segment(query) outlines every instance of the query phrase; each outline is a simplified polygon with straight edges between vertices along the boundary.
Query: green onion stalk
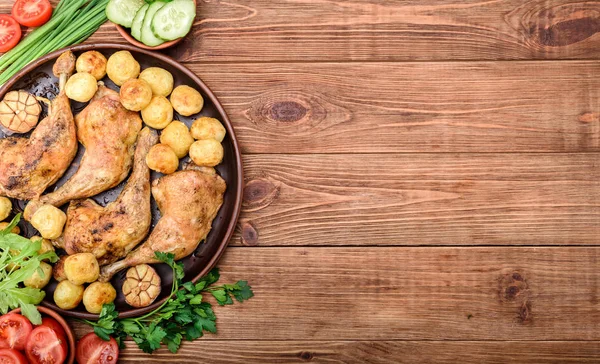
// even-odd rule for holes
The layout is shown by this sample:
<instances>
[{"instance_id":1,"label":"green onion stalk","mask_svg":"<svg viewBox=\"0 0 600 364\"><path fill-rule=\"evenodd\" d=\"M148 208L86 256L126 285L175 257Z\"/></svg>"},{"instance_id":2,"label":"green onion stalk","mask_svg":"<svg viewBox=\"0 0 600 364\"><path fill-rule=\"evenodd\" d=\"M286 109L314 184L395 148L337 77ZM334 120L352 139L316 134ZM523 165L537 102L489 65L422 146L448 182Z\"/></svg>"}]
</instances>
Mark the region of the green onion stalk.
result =
<instances>
[{"instance_id":1,"label":"green onion stalk","mask_svg":"<svg viewBox=\"0 0 600 364\"><path fill-rule=\"evenodd\" d=\"M81 43L90 36L107 20L105 10L109 0L61 0L54 10L52 17L47 23L33 31L27 36L15 47L0 58L0 85L4 84L15 74L29 63L47 54L70 45Z\"/></svg>"}]
</instances>

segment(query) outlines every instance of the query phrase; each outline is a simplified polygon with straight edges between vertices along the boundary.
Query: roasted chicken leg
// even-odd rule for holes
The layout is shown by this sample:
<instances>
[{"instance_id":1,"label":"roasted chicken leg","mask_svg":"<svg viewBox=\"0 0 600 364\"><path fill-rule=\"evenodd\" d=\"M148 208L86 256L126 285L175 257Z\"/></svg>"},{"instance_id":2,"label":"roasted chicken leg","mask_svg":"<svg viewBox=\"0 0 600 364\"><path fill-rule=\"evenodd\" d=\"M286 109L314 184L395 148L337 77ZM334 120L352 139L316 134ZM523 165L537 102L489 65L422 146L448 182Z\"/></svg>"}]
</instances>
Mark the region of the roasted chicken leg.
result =
<instances>
[{"instance_id":1,"label":"roasted chicken leg","mask_svg":"<svg viewBox=\"0 0 600 364\"><path fill-rule=\"evenodd\" d=\"M73 72L75 65L75 57L72 52L67 51L58 58L53 68L53 72L59 79L59 85L60 93L52 102L49 115L40 122L29 138L9 137L0 140L0 195L23 200L38 198L47 188L55 183L64 173L68 168L76 154L78 146L74 120L69 100L64 91L64 86L69 76Z\"/></svg>"},{"instance_id":2,"label":"roasted chicken leg","mask_svg":"<svg viewBox=\"0 0 600 364\"><path fill-rule=\"evenodd\" d=\"M116 186L126 178L131 168L135 143L143 122L137 113L127 110L121 105L118 93L102 85L87 107L75 117L78 139L85 146L86 150L76 173L63 185L55 191L29 203L24 212L25 219L30 220L39 207L45 204L49 204L59 207L72 200L90 197Z\"/></svg>"},{"instance_id":3,"label":"roasted chicken leg","mask_svg":"<svg viewBox=\"0 0 600 364\"><path fill-rule=\"evenodd\" d=\"M215 173L210 173L197 169L189 169L165 176L153 182L152 193L161 212L162 216L146 241L123 259L102 268L99 280L108 281L117 272L127 267L145 263L156 263L155 252L173 253L176 260L181 259L191 254L202 240L205 239L211 229L212 222L223 202L223 197L226 187L225 181Z\"/></svg>"},{"instance_id":4,"label":"roasted chicken leg","mask_svg":"<svg viewBox=\"0 0 600 364\"><path fill-rule=\"evenodd\" d=\"M91 199L71 201L67 213L67 220L63 234L59 239L54 242L57 246L64 248L69 255L82 252L94 253L100 265L108 264L124 257L140 242L147 236L151 225L150 186L150 171L145 161L145 157L152 146L157 143L158 137L157 133L148 128L144 128L139 135L134 158L133 171L118 199L104 207L100 206Z\"/></svg>"}]
</instances>

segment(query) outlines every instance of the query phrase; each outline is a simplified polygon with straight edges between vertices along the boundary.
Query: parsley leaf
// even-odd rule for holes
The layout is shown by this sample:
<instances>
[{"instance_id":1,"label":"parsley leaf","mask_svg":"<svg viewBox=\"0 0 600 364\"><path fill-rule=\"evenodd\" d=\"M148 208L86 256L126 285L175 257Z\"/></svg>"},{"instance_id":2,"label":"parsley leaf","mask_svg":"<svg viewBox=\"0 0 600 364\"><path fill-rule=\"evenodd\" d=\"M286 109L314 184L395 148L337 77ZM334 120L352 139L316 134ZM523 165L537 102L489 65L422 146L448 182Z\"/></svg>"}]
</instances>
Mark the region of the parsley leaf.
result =
<instances>
[{"instance_id":1,"label":"parsley leaf","mask_svg":"<svg viewBox=\"0 0 600 364\"><path fill-rule=\"evenodd\" d=\"M232 295L237 301L242 302L254 296L251 288L246 281L239 281L234 284L225 284L221 286L213 286L220 278L219 270L215 268L195 283L189 282L183 283L184 273L183 265L175 261L173 254L157 252L155 254L158 260L169 265L173 271L174 279L170 297L165 303L155 310L145 315L135 318L119 319L114 304L104 304L98 322L84 321L94 327L94 332L105 341L111 336L115 337L121 348L125 338L129 335L143 352L151 353L164 344L173 353L177 352L183 339L191 341L203 336L204 332L217 333L216 318L210 302L205 302L202 293L210 293L217 301L218 305L226 305L233 304Z\"/></svg>"}]
</instances>

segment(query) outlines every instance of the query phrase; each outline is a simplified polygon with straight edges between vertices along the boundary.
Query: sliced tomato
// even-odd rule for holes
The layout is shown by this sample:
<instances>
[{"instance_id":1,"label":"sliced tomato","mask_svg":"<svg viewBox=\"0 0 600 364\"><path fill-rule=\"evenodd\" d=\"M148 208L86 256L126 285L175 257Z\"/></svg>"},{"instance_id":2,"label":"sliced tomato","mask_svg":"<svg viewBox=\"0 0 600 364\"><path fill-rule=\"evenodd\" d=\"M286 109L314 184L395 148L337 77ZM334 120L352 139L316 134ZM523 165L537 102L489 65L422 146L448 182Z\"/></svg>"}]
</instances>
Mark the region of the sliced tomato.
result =
<instances>
[{"instance_id":1,"label":"sliced tomato","mask_svg":"<svg viewBox=\"0 0 600 364\"><path fill-rule=\"evenodd\" d=\"M64 362L67 356L67 352L68 348L66 340L55 332L54 330L46 326L38 326L32 331L26 346L26 356L31 364L59 364Z\"/></svg>"},{"instance_id":2,"label":"sliced tomato","mask_svg":"<svg viewBox=\"0 0 600 364\"><path fill-rule=\"evenodd\" d=\"M0 317L0 348L5 349L7 348L19 350L23 350L25 347L29 336L32 331L32 326L29 320L25 316L15 313L9 313Z\"/></svg>"},{"instance_id":3,"label":"sliced tomato","mask_svg":"<svg viewBox=\"0 0 600 364\"><path fill-rule=\"evenodd\" d=\"M77 344L76 355L76 359L79 364L113 364L117 363L119 351L117 342L111 336L110 341L104 341L94 333L89 333L80 339Z\"/></svg>"},{"instance_id":4,"label":"sliced tomato","mask_svg":"<svg viewBox=\"0 0 600 364\"><path fill-rule=\"evenodd\" d=\"M14 4L12 10L12 15L19 24L29 27L37 27L43 25L51 18L52 12L52 7L49 0L17 0Z\"/></svg>"},{"instance_id":5,"label":"sliced tomato","mask_svg":"<svg viewBox=\"0 0 600 364\"><path fill-rule=\"evenodd\" d=\"M0 52L6 52L11 49L18 44L21 37L21 30L20 26L12 16L4 14L0 14Z\"/></svg>"},{"instance_id":6,"label":"sliced tomato","mask_svg":"<svg viewBox=\"0 0 600 364\"><path fill-rule=\"evenodd\" d=\"M63 339L67 337L65 331L58 321L51 317L44 316L42 319L42 323L38 326L44 326L48 327L53 330L58 334L58 336L62 337Z\"/></svg>"},{"instance_id":7,"label":"sliced tomato","mask_svg":"<svg viewBox=\"0 0 600 364\"><path fill-rule=\"evenodd\" d=\"M0 364L28 364L27 360L24 355L20 352L16 350L12 349L0 349Z\"/></svg>"}]
</instances>

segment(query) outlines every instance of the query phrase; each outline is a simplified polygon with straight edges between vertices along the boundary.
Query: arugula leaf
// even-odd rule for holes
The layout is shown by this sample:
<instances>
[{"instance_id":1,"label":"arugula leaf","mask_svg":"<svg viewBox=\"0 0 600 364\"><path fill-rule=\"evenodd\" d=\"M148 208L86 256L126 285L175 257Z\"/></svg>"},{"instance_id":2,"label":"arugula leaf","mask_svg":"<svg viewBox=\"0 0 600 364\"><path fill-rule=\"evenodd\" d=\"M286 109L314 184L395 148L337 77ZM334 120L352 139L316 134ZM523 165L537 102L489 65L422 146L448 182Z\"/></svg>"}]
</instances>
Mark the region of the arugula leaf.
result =
<instances>
[{"instance_id":1,"label":"arugula leaf","mask_svg":"<svg viewBox=\"0 0 600 364\"><path fill-rule=\"evenodd\" d=\"M154 254L158 260L169 265L173 271L174 279L170 297L163 305L148 314L135 318L119 319L114 304L104 304L98 322L84 321L94 327L96 334L104 340L109 340L109 336L113 335L121 348L125 338L129 335L143 352L151 353L157 349L163 344L173 353L177 352L183 339L191 341L203 336L204 332L217 333L216 317L210 303L204 301L203 293L210 293L220 305L233 304L232 295L237 301L242 302L254 296L251 288L246 281L239 281L234 284L225 284L221 286L211 286L220 279L219 270L215 268L195 284L190 282L182 283L184 275L182 263L175 262L173 254L157 252Z\"/></svg>"},{"instance_id":2,"label":"arugula leaf","mask_svg":"<svg viewBox=\"0 0 600 364\"><path fill-rule=\"evenodd\" d=\"M41 247L41 240L32 241L16 234L11 233L12 228L18 224L21 215L17 215L11 222L8 227L0 231L0 314L6 314L8 310L20 307L24 316L25 316L34 324L41 324L41 316L34 305L39 304L45 296L44 291L28 287L23 287L23 282L32 276L35 272L40 270L40 265L41 261L47 259L54 263L58 258L54 252L48 252L40 255L38 252Z\"/></svg>"}]
</instances>

